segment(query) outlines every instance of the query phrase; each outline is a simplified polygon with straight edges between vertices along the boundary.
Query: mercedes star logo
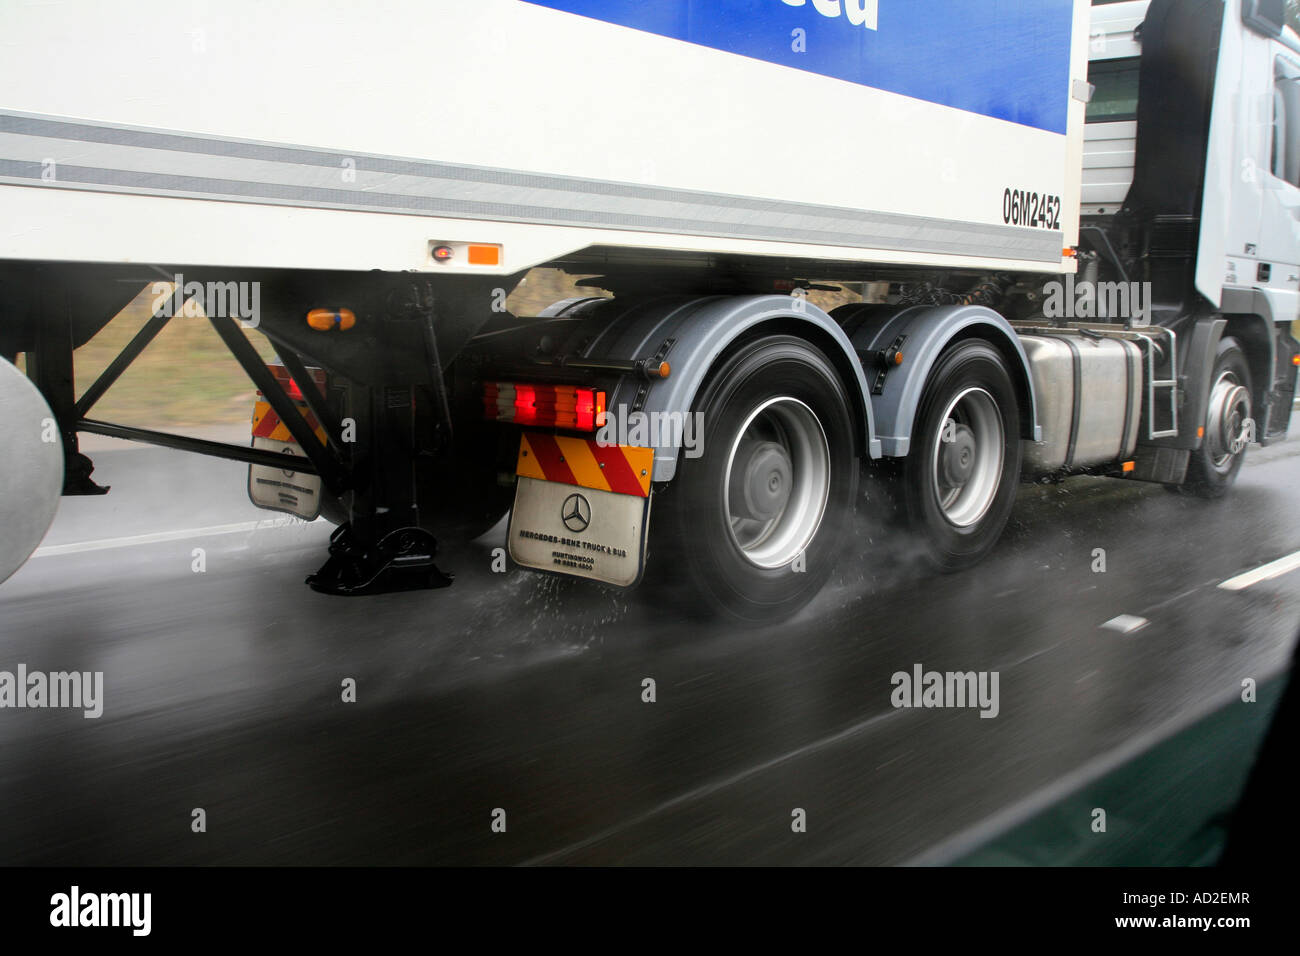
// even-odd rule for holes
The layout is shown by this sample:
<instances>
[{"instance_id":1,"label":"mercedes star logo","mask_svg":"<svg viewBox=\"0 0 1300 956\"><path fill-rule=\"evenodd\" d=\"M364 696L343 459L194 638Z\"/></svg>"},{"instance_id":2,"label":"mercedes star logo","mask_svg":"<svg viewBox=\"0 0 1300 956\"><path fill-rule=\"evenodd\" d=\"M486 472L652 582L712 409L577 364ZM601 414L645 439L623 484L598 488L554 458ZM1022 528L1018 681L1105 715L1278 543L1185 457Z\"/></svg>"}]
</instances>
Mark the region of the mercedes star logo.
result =
<instances>
[{"instance_id":1,"label":"mercedes star logo","mask_svg":"<svg viewBox=\"0 0 1300 956\"><path fill-rule=\"evenodd\" d=\"M572 532L579 533L585 530L589 526L591 518L591 508L589 502L583 495L575 493L570 495L564 500L561 511L562 522Z\"/></svg>"}]
</instances>

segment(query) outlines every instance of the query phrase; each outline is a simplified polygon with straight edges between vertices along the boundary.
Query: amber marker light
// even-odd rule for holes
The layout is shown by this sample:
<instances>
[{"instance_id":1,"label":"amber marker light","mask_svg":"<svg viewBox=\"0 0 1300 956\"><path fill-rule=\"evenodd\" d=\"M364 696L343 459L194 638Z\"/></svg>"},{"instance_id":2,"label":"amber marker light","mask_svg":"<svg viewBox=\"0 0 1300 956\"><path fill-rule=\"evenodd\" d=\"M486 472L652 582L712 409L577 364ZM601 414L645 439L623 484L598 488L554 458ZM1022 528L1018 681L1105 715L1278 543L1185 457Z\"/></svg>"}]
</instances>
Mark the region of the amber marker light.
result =
<instances>
[{"instance_id":1,"label":"amber marker light","mask_svg":"<svg viewBox=\"0 0 1300 956\"><path fill-rule=\"evenodd\" d=\"M470 265L491 266L501 265L502 251L501 245L487 244L470 244L467 248L467 260Z\"/></svg>"},{"instance_id":2,"label":"amber marker light","mask_svg":"<svg viewBox=\"0 0 1300 956\"><path fill-rule=\"evenodd\" d=\"M344 330L352 329L356 321L355 315L350 309L331 309L317 308L309 311L306 318L308 325L317 331Z\"/></svg>"}]
</instances>

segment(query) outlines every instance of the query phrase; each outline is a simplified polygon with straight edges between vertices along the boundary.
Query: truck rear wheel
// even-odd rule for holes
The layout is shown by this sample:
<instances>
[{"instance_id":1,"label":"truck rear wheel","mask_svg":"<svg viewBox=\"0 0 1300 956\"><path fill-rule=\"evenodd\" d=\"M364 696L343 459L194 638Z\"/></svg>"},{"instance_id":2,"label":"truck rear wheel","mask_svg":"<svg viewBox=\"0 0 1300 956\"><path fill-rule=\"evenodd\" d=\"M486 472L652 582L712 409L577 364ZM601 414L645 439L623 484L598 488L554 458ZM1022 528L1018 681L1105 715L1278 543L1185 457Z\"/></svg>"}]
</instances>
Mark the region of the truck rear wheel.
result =
<instances>
[{"instance_id":1,"label":"truck rear wheel","mask_svg":"<svg viewBox=\"0 0 1300 956\"><path fill-rule=\"evenodd\" d=\"M1244 353L1235 337L1225 337L1220 342L1210 386L1204 437L1200 448L1191 452L1184 482L1176 490L1206 498L1223 497L1234 482L1243 463L1246 451L1248 422L1253 421L1250 369Z\"/></svg>"},{"instance_id":2,"label":"truck rear wheel","mask_svg":"<svg viewBox=\"0 0 1300 956\"><path fill-rule=\"evenodd\" d=\"M1018 402L1006 363L1000 352L983 341L972 340L960 343L940 357L928 380L914 424L911 450L900 469L899 491L908 524L925 542L928 559L942 572L956 571L974 565L994 546L1008 519L1014 502L1021 462Z\"/></svg>"},{"instance_id":3,"label":"truck rear wheel","mask_svg":"<svg viewBox=\"0 0 1300 956\"><path fill-rule=\"evenodd\" d=\"M857 490L859 468L854 453L855 422L843 384L829 360L812 345L791 336L769 336L746 344L714 373L695 407L703 416L703 455L693 459L682 453L676 478L663 494L655 527L656 560L687 576L689 584L714 608L744 621L775 621L795 613L816 595L830 575L845 540Z\"/></svg>"}]
</instances>

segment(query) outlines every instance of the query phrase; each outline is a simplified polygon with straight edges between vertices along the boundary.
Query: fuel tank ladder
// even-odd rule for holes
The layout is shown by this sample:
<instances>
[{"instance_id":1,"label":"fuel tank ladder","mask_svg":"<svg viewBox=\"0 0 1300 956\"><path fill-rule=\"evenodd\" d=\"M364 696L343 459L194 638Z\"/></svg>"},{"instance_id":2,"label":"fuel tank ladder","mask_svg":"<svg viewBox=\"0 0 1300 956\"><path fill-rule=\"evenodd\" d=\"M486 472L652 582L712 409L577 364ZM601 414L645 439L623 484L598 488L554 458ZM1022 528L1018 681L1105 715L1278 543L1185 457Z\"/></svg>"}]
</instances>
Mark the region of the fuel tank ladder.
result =
<instances>
[{"instance_id":1,"label":"fuel tank ladder","mask_svg":"<svg viewBox=\"0 0 1300 956\"><path fill-rule=\"evenodd\" d=\"M1124 335L1137 341L1145 354L1147 367L1146 373L1147 441L1175 437L1179 434L1178 415L1178 385L1176 332L1165 327L1147 330L1128 330ZM1160 428L1157 421L1158 397L1168 402L1168 427Z\"/></svg>"}]
</instances>

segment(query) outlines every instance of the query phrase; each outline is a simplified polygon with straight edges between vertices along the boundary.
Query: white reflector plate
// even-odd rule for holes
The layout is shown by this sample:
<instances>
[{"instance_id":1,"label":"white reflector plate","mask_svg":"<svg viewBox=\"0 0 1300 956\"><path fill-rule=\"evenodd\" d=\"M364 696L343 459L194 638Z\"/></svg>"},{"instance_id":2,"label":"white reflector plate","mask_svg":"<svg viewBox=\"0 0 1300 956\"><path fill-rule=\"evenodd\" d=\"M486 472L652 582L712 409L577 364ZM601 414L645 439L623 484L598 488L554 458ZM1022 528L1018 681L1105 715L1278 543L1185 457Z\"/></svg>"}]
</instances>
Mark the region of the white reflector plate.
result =
<instances>
[{"instance_id":1,"label":"white reflector plate","mask_svg":"<svg viewBox=\"0 0 1300 956\"><path fill-rule=\"evenodd\" d=\"M296 472L260 465L250 465L248 490L251 502L261 508L289 513L310 521L319 516L320 506L321 480L319 476L306 472ZM255 436L252 447L302 457L301 447L294 441L287 442Z\"/></svg>"}]
</instances>

